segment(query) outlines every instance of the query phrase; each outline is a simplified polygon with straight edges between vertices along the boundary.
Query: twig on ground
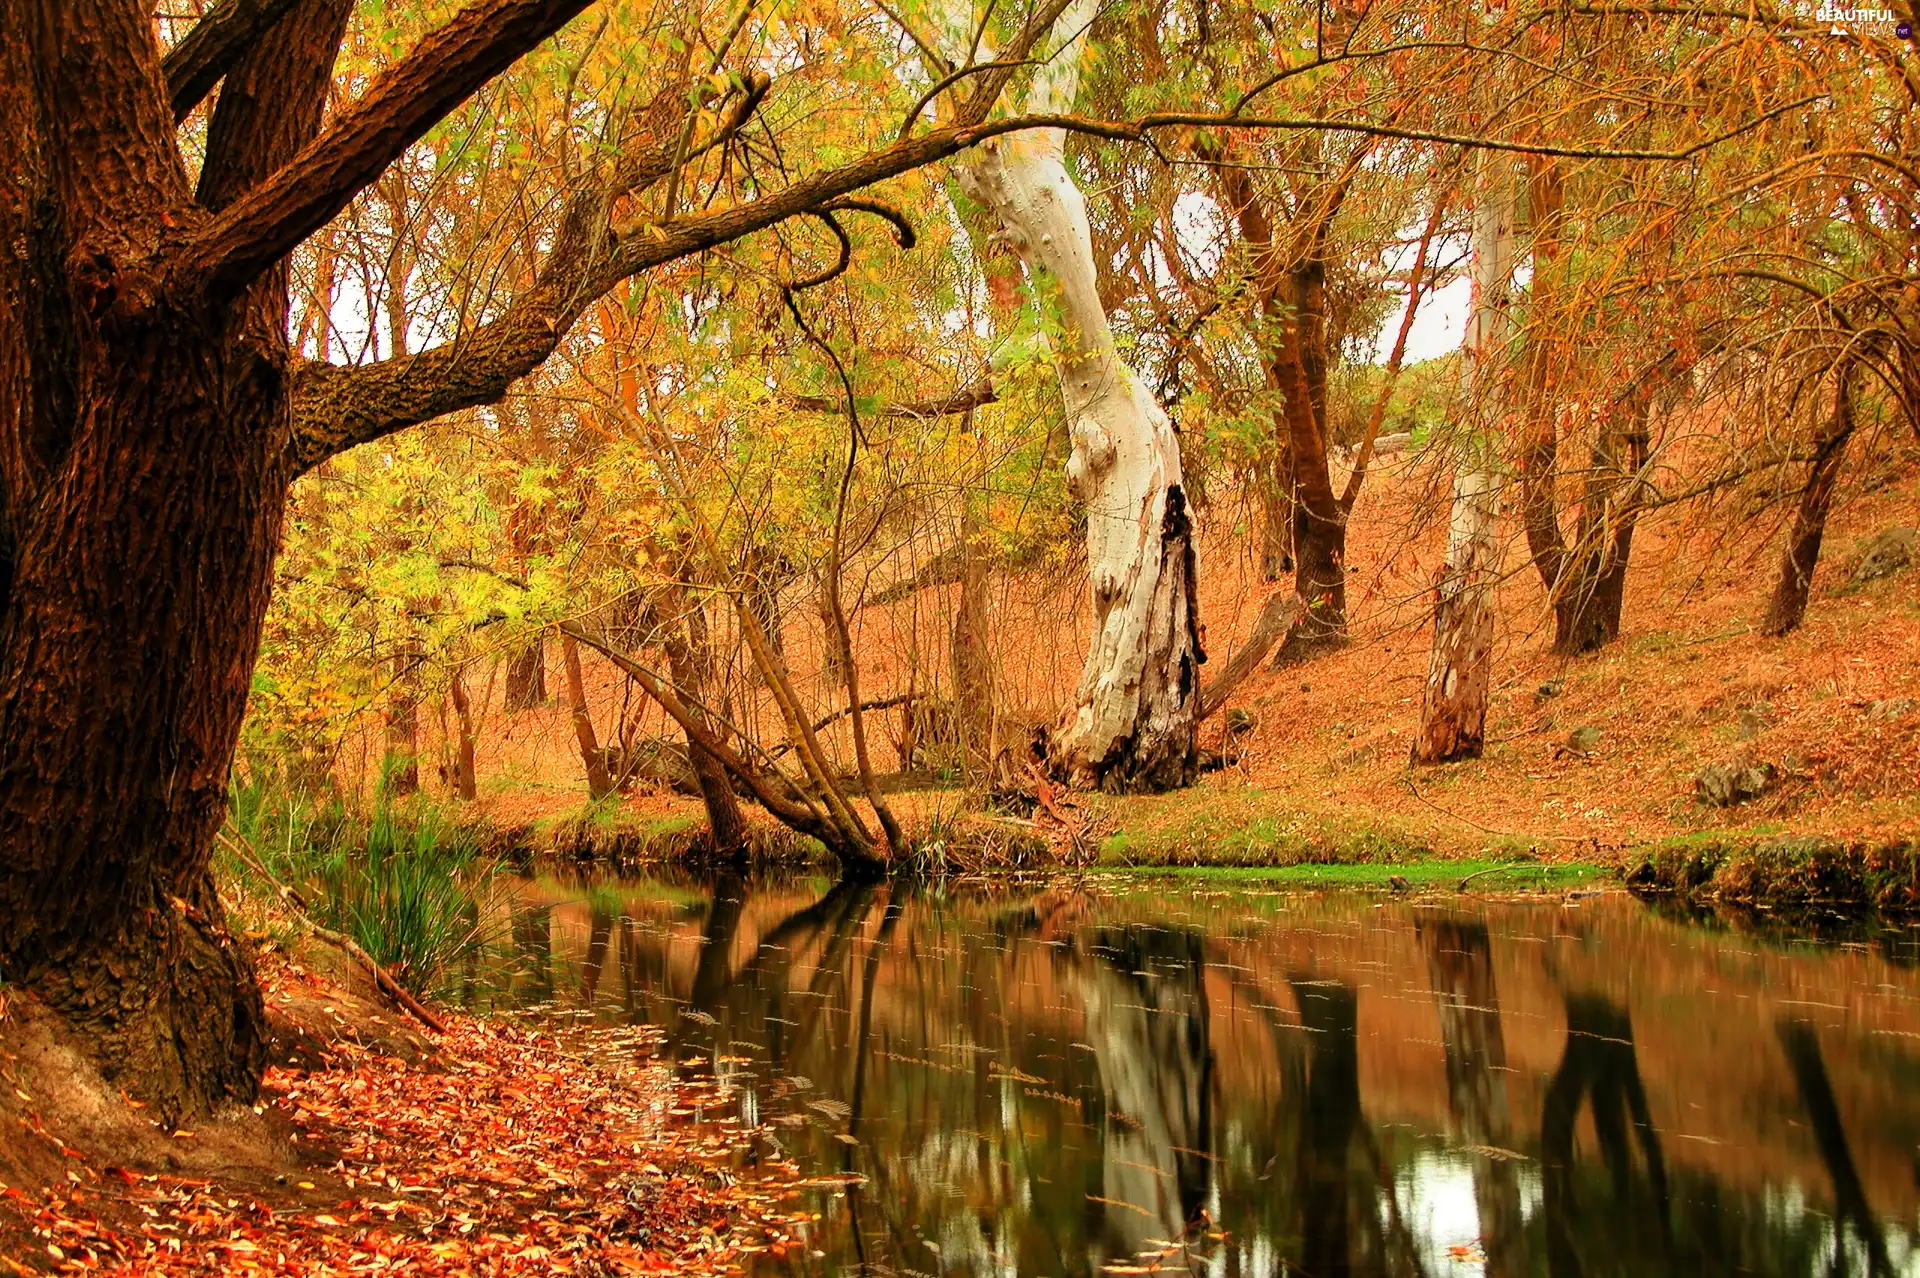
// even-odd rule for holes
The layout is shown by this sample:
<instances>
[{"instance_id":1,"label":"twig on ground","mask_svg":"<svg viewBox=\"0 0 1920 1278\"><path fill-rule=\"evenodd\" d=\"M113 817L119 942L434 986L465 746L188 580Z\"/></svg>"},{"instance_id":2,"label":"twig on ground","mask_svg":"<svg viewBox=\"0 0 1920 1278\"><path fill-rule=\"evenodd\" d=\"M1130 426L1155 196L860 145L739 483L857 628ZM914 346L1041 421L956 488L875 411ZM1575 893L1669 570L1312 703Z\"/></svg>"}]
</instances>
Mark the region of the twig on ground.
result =
<instances>
[{"instance_id":1,"label":"twig on ground","mask_svg":"<svg viewBox=\"0 0 1920 1278\"><path fill-rule=\"evenodd\" d=\"M295 890L279 881L237 836L230 835L223 829L215 836L275 889L283 900L293 907L299 920L318 938L340 948L368 969L377 989L385 993L406 1011L437 1033L449 1032L446 1023L425 1007L378 962L351 938L327 928L312 917L305 902Z\"/></svg>"}]
</instances>

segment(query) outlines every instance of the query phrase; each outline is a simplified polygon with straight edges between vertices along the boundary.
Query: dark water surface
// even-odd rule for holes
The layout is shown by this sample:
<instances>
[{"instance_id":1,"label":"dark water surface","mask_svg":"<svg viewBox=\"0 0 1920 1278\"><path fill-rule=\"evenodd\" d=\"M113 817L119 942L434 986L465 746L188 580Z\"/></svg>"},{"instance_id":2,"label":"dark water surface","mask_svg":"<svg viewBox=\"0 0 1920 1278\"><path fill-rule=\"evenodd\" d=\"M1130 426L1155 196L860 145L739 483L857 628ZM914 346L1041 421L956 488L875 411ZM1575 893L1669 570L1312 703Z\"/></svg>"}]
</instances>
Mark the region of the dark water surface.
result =
<instances>
[{"instance_id":1,"label":"dark water surface","mask_svg":"<svg viewBox=\"0 0 1920 1278\"><path fill-rule=\"evenodd\" d=\"M700 1118L756 1128L758 1150L791 1154L809 1176L845 1179L807 1192L820 1218L801 1246L763 1260L761 1273L1363 1275L1920 1274L1920 982L1914 933L1880 928L1825 942L1664 915L1620 894L1487 902L1464 896L1415 903L1360 892L1300 893L1192 879L1111 879L1016 888L944 889L726 878L526 884L512 926L525 965L511 996L598 1018L663 1025L680 1070L729 1084L737 1107Z\"/></svg>"}]
</instances>

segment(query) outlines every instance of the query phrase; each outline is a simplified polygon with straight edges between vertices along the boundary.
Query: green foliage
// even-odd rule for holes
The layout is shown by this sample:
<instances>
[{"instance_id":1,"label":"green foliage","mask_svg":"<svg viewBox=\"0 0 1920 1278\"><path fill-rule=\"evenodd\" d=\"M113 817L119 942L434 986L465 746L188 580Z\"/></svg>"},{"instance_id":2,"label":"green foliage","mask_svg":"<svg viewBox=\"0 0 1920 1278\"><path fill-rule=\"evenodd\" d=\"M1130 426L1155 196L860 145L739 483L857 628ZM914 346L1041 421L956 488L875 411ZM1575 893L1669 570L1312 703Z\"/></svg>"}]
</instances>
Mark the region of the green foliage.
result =
<instances>
[{"instance_id":1,"label":"green foliage","mask_svg":"<svg viewBox=\"0 0 1920 1278\"><path fill-rule=\"evenodd\" d=\"M348 936L414 993L431 993L495 941L494 869L470 831L418 795L402 803L391 800L383 790L369 809L355 812L336 800L319 806L262 783L235 782L229 824L243 846L251 848L273 879L298 891L318 924ZM275 893L244 860L228 852L217 870L224 881L239 881L249 900L270 899Z\"/></svg>"}]
</instances>

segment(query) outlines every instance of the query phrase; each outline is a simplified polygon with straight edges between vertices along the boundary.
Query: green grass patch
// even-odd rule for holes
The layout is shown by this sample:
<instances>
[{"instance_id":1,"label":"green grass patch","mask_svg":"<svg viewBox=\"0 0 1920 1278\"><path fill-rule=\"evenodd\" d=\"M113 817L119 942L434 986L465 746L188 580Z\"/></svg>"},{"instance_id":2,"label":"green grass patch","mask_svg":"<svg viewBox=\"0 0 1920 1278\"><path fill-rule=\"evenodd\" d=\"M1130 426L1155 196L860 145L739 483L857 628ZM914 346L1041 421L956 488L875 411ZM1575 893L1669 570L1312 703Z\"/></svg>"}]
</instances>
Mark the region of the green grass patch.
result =
<instances>
[{"instance_id":1,"label":"green grass patch","mask_svg":"<svg viewBox=\"0 0 1920 1278\"><path fill-rule=\"evenodd\" d=\"M1469 887L1532 888L1559 888L1598 880L1610 874L1608 868L1591 864L1428 859L1398 863L1387 862L1311 863L1264 866L1203 866L1173 865L1139 866L1121 869L1102 865L1100 873L1126 877L1165 877L1234 884L1269 884L1361 888L1388 888L1396 875L1412 886L1456 886L1471 876Z\"/></svg>"},{"instance_id":2,"label":"green grass patch","mask_svg":"<svg viewBox=\"0 0 1920 1278\"><path fill-rule=\"evenodd\" d=\"M494 866L472 831L420 794L396 801L382 787L370 809L354 809L336 799L316 804L261 785L235 782L229 816L229 835L247 856L222 848L215 874L230 889L245 924L286 945L299 929L280 904L276 884L298 892L314 922L352 939L414 993L433 993L453 973L479 957L495 940Z\"/></svg>"}]
</instances>

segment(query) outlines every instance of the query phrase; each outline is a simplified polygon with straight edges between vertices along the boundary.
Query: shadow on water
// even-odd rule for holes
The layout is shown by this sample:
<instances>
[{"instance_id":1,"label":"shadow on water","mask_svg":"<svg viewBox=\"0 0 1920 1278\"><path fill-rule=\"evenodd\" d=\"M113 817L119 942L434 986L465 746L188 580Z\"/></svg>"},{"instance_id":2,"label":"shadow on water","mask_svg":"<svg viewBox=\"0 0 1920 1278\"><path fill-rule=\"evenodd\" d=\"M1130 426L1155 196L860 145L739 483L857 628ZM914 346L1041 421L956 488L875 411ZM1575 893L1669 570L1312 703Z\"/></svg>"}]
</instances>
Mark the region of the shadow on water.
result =
<instances>
[{"instance_id":1,"label":"shadow on water","mask_svg":"<svg viewBox=\"0 0 1920 1278\"><path fill-rule=\"evenodd\" d=\"M1791 944L1650 911L1627 898L1494 903L1448 911L1349 894L1289 895L1207 884L1057 883L1032 889L763 878L530 882L511 913L519 959L508 1003L661 1026L675 1068L722 1084L732 1108L696 1120L740 1122L756 1135L745 1163L796 1165L818 1223L761 1266L765 1274L941 1274L1478 1275L1885 1274L1917 1272L1915 1146L1920 1143L1920 975L1897 943Z\"/></svg>"}]
</instances>

